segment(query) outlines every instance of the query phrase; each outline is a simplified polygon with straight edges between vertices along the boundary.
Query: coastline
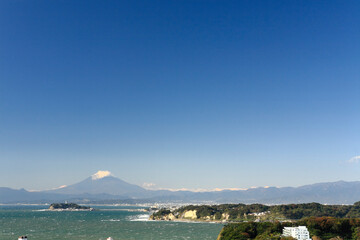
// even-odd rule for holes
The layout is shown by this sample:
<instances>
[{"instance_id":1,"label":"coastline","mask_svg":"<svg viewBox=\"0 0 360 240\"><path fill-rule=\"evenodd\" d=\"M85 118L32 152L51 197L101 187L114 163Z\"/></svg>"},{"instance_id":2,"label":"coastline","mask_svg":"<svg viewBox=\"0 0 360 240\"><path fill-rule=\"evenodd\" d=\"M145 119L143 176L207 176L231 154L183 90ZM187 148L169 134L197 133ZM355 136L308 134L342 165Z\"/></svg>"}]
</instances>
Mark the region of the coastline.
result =
<instances>
[{"instance_id":1,"label":"coastline","mask_svg":"<svg viewBox=\"0 0 360 240\"><path fill-rule=\"evenodd\" d=\"M181 218L173 220L157 219L153 219L150 214L150 218L149 216L148 221L159 222L177 222L194 223L205 223L222 224L226 224L231 222L225 221L208 220L194 219L183 219Z\"/></svg>"}]
</instances>

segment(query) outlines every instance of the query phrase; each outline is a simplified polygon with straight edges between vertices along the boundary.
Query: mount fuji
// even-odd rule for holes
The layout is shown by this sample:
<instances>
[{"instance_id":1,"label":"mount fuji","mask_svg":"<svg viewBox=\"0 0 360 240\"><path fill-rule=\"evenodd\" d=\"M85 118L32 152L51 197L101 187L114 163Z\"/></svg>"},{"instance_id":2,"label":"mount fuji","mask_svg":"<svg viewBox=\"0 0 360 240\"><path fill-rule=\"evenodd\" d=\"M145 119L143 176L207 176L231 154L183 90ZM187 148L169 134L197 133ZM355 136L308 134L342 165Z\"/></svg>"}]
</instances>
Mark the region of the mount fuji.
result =
<instances>
[{"instance_id":1,"label":"mount fuji","mask_svg":"<svg viewBox=\"0 0 360 240\"><path fill-rule=\"evenodd\" d=\"M131 197L144 195L148 191L143 188L137 185L131 184L113 176L110 171L98 171L98 172L78 183L73 184L68 186L63 186L57 189L46 191L50 193L67 194L108 194L122 196L127 196Z\"/></svg>"}]
</instances>

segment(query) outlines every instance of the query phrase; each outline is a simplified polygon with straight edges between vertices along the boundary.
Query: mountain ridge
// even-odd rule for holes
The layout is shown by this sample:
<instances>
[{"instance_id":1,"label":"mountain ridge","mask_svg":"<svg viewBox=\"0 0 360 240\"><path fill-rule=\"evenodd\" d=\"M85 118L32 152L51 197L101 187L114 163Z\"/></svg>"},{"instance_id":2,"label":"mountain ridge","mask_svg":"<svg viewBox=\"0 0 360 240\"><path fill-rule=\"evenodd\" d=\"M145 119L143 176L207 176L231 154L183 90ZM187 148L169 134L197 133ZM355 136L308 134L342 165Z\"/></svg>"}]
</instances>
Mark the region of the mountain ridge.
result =
<instances>
[{"instance_id":1,"label":"mountain ridge","mask_svg":"<svg viewBox=\"0 0 360 240\"><path fill-rule=\"evenodd\" d=\"M206 202L223 203L252 203L275 204L316 202L328 204L351 204L360 200L360 181L353 181L349 182L345 181L327 182L310 184L297 187L262 187L239 190L230 190L199 192L187 191L152 190L148 190L134 184L129 183L113 176L109 171L100 171L83 180L74 184L56 189L32 192L22 189L17 190L5 187L0 187L0 203L26 203L47 202L55 200L60 201L64 201L74 199L79 202L83 201L87 202L96 201L113 201L130 199L138 201L157 202L169 202L173 201L177 202L198 203Z\"/></svg>"}]
</instances>

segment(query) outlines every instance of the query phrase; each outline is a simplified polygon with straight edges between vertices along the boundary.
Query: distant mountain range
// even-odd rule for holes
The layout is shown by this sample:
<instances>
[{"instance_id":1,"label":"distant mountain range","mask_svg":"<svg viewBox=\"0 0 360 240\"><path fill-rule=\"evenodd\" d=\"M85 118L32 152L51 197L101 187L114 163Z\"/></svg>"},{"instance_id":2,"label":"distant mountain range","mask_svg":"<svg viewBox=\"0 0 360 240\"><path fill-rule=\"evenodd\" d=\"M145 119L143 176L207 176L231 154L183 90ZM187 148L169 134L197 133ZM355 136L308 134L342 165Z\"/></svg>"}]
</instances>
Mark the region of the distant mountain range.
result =
<instances>
[{"instance_id":1,"label":"distant mountain range","mask_svg":"<svg viewBox=\"0 0 360 240\"><path fill-rule=\"evenodd\" d=\"M157 190L147 190L139 186L128 183L118 178L112 176L110 172L106 171L100 171L90 177L78 183L52 190L33 192L23 189L17 190L5 187L0 187L0 203L6 204L17 203L49 203L57 201L71 201L91 203L138 203L171 202L202 203L206 202L219 203L252 203L275 204L316 202L326 204L351 204L360 200L360 181L349 182L341 181L336 182L320 183L298 187L284 187L280 188L274 187L262 187L243 190L230 190L203 192L179 191Z\"/></svg>"}]
</instances>

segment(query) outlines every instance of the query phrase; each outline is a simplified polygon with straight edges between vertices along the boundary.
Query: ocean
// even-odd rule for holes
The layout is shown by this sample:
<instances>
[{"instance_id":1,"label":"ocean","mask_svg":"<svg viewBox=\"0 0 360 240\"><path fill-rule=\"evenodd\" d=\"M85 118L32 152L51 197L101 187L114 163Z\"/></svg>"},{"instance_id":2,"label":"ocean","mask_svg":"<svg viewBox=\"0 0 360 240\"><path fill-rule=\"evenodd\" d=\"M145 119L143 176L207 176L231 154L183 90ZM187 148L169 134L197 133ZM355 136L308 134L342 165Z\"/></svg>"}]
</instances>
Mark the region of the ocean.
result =
<instances>
[{"instance_id":1,"label":"ocean","mask_svg":"<svg viewBox=\"0 0 360 240\"><path fill-rule=\"evenodd\" d=\"M63 239L72 240L106 240L107 237L111 237L115 240L176 240L180 239L195 240L216 240L217 237L223 225L216 223L200 223L157 221L148 221L148 213L141 211L141 207L129 206L93 206L98 211L59 212L47 211L48 206L16 206L0 205L0 240L17 240L19 235L27 235L29 240L59 240Z\"/></svg>"}]
</instances>

